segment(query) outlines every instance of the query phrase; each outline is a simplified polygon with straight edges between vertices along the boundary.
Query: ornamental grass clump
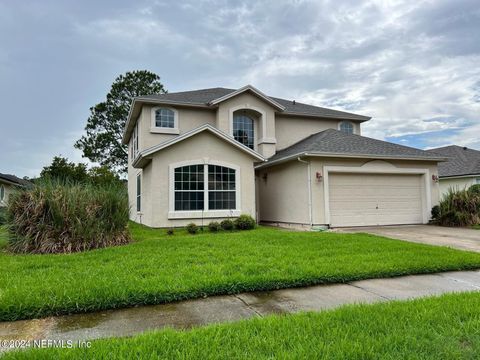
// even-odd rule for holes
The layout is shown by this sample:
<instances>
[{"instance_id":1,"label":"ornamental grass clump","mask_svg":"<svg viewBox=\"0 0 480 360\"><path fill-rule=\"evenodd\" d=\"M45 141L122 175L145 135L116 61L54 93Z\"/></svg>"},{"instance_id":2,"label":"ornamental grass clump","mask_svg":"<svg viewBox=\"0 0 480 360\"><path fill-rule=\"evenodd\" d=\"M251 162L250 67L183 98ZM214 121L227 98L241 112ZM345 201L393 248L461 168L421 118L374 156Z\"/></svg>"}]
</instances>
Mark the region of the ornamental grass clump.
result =
<instances>
[{"instance_id":1,"label":"ornamental grass clump","mask_svg":"<svg viewBox=\"0 0 480 360\"><path fill-rule=\"evenodd\" d=\"M436 224L446 226L455 226L459 227L476 225L480 223L480 193L477 189L471 190L454 190L450 189L446 195L444 196L439 205L432 213L433 220Z\"/></svg>"},{"instance_id":2,"label":"ornamental grass clump","mask_svg":"<svg viewBox=\"0 0 480 360\"><path fill-rule=\"evenodd\" d=\"M21 190L11 197L7 211L7 224L9 232L9 247L13 252L24 253L70 253L129 243L130 239L128 228L129 210L127 194L124 186L119 184L101 185L72 183L49 180L45 180L28 189Z\"/></svg>"}]
</instances>

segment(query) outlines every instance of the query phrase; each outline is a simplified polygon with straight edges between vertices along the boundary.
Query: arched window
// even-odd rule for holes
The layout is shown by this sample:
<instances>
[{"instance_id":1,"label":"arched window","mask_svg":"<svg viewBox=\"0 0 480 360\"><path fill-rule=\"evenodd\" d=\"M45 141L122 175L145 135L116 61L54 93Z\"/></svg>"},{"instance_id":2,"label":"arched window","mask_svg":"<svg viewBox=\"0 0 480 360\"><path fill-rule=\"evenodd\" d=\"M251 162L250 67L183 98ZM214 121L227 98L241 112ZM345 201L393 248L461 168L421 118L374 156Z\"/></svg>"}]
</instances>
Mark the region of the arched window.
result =
<instances>
[{"instance_id":1,"label":"arched window","mask_svg":"<svg viewBox=\"0 0 480 360\"><path fill-rule=\"evenodd\" d=\"M165 128L174 128L175 126L175 114L173 110L166 108L159 108L155 110L155 125L156 127Z\"/></svg>"},{"instance_id":2,"label":"arched window","mask_svg":"<svg viewBox=\"0 0 480 360\"><path fill-rule=\"evenodd\" d=\"M5 197L5 189L4 185L0 185L0 201L3 201Z\"/></svg>"},{"instance_id":3,"label":"arched window","mask_svg":"<svg viewBox=\"0 0 480 360\"><path fill-rule=\"evenodd\" d=\"M199 164L178 167L174 169L174 211L217 210L236 210L236 175L236 170L228 167L213 165Z\"/></svg>"},{"instance_id":4,"label":"arched window","mask_svg":"<svg viewBox=\"0 0 480 360\"><path fill-rule=\"evenodd\" d=\"M242 114L240 115L234 115L233 120L233 135L236 140L250 148L254 150L254 120L246 115Z\"/></svg>"},{"instance_id":5,"label":"arched window","mask_svg":"<svg viewBox=\"0 0 480 360\"><path fill-rule=\"evenodd\" d=\"M344 132L348 134L353 134L354 132L354 128L352 123L347 121L344 121L340 123L339 127L340 131Z\"/></svg>"}]
</instances>

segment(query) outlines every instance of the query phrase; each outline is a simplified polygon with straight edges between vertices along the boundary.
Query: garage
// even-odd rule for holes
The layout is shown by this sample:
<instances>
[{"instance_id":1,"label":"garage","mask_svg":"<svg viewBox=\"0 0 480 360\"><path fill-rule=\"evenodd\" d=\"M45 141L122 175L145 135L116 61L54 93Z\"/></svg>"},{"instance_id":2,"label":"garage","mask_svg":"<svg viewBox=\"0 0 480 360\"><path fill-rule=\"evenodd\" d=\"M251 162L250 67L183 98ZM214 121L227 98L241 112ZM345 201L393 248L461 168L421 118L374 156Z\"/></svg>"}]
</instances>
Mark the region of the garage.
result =
<instances>
[{"instance_id":1,"label":"garage","mask_svg":"<svg viewBox=\"0 0 480 360\"><path fill-rule=\"evenodd\" d=\"M423 215L424 204L423 187L423 176L419 174L337 173L329 173L329 205L330 223L331 227L354 226L364 226L410 224L420 224L424 222Z\"/></svg>"}]
</instances>

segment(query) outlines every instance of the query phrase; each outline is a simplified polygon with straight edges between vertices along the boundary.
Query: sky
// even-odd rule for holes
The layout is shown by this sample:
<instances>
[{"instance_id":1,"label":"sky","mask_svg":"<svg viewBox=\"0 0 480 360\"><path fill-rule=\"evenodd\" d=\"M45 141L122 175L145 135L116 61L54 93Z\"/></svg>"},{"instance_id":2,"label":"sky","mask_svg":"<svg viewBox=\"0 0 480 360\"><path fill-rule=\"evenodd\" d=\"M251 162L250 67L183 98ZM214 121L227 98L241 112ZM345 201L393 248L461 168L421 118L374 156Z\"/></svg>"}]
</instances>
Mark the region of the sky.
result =
<instances>
[{"instance_id":1,"label":"sky","mask_svg":"<svg viewBox=\"0 0 480 360\"><path fill-rule=\"evenodd\" d=\"M142 0L136 1L0 0L0 166L0 172L33 177L58 154L76 162L85 160L72 145L83 133L90 107L104 99L114 78L126 71L144 69L156 72L169 92L221 86L235 88L250 84L269 95L372 116L372 120L362 126L362 135L420 148L429 148L454 144L480 149L480 4L478 0L466 1L389 1L339 1L282 1L231 1L209 0L176 1Z\"/></svg>"}]
</instances>

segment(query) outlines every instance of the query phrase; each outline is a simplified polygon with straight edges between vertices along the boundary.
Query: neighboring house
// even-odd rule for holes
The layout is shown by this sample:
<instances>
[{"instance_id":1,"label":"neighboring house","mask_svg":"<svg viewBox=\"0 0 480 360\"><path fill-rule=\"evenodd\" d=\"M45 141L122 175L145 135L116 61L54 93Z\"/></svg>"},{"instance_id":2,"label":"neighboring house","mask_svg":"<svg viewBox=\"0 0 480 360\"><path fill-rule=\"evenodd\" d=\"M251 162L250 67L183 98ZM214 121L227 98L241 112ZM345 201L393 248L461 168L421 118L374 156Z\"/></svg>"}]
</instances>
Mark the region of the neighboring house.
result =
<instances>
[{"instance_id":1,"label":"neighboring house","mask_svg":"<svg viewBox=\"0 0 480 360\"><path fill-rule=\"evenodd\" d=\"M314 106L268 96L252 86L237 89L216 88L138 97L133 100L122 141L129 146L128 186L132 220L154 227L182 226L192 222L202 224L246 213L263 222L302 225L308 227L314 225L347 226L426 223L429 219L432 205L438 204L437 163L445 158L428 152L361 136L361 126L369 117Z\"/></svg>"},{"instance_id":2,"label":"neighboring house","mask_svg":"<svg viewBox=\"0 0 480 360\"><path fill-rule=\"evenodd\" d=\"M429 150L429 152L447 157L448 161L440 163L439 166L440 192L441 196L445 195L450 189L465 189L476 184L480 184L480 151L459 146L453 145Z\"/></svg>"},{"instance_id":3,"label":"neighboring house","mask_svg":"<svg viewBox=\"0 0 480 360\"><path fill-rule=\"evenodd\" d=\"M0 173L0 207L5 207L11 194L17 189L21 187L27 186L30 182L19 178L13 175L5 174Z\"/></svg>"}]
</instances>

